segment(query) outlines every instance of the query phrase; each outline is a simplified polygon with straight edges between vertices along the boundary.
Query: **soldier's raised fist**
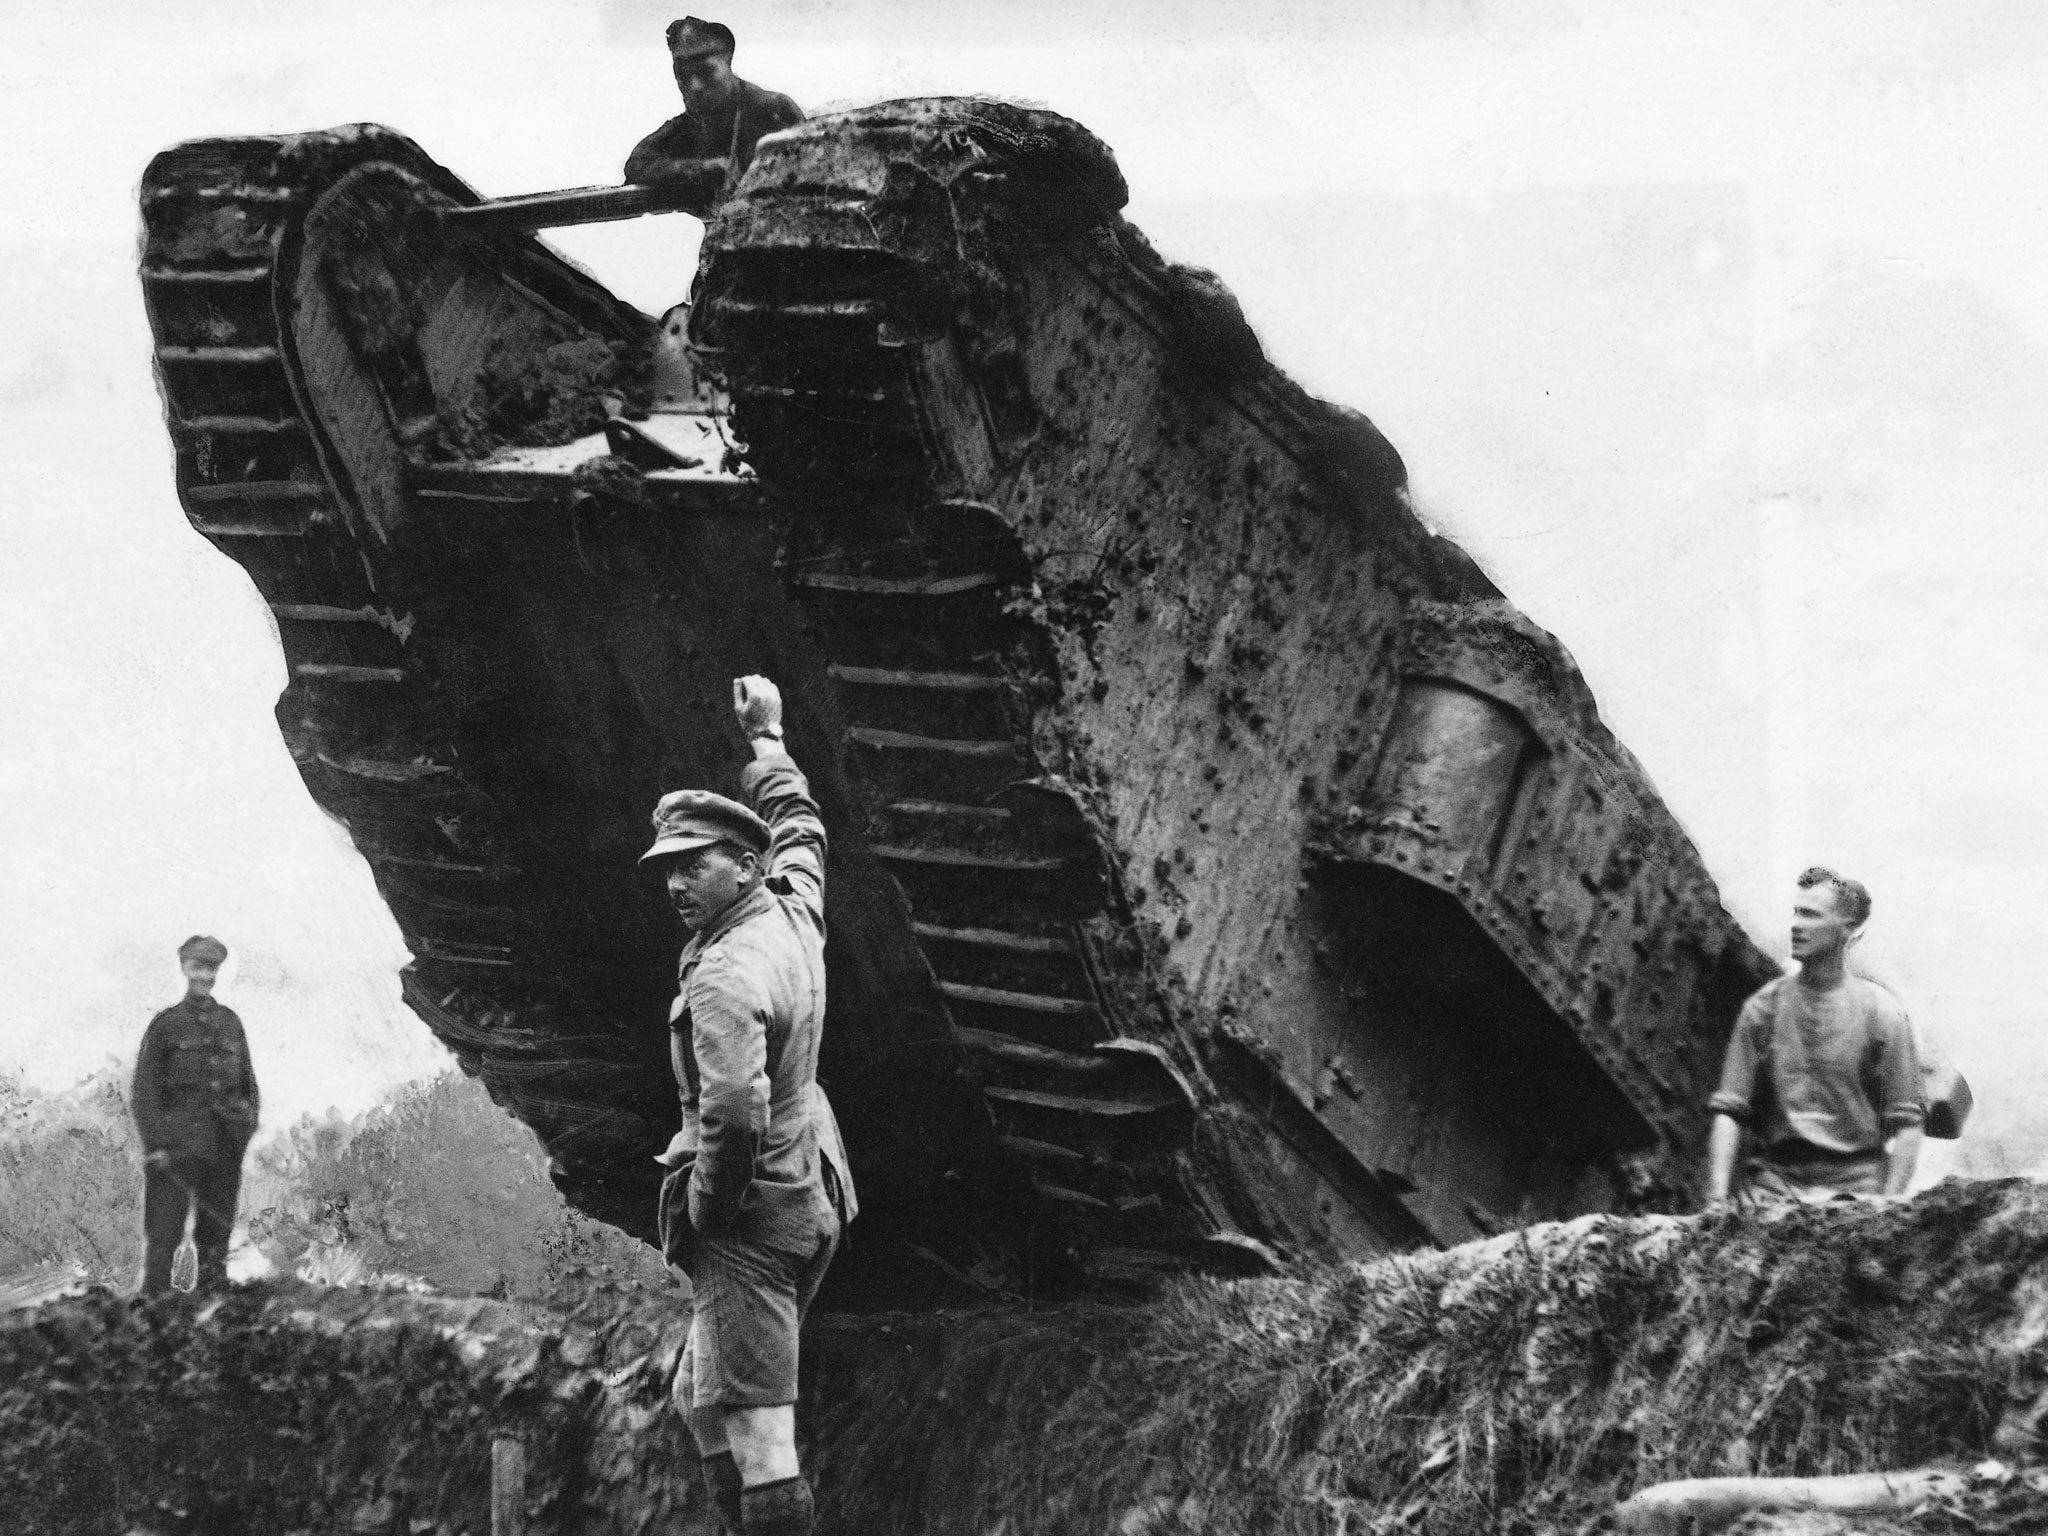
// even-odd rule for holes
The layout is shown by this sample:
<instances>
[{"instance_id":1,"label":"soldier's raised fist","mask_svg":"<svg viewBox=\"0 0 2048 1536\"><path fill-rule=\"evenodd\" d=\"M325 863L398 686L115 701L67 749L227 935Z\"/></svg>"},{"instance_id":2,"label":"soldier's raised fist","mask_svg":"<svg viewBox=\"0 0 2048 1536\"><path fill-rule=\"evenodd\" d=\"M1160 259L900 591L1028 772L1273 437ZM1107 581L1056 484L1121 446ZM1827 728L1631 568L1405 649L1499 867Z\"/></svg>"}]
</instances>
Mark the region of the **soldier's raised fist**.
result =
<instances>
[{"instance_id":1,"label":"soldier's raised fist","mask_svg":"<svg viewBox=\"0 0 2048 1536\"><path fill-rule=\"evenodd\" d=\"M782 699L777 685L765 676L749 675L733 680L734 712L742 732L749 740L764 737L780 740L782 735Z\"/></svg>"}]
</instances>

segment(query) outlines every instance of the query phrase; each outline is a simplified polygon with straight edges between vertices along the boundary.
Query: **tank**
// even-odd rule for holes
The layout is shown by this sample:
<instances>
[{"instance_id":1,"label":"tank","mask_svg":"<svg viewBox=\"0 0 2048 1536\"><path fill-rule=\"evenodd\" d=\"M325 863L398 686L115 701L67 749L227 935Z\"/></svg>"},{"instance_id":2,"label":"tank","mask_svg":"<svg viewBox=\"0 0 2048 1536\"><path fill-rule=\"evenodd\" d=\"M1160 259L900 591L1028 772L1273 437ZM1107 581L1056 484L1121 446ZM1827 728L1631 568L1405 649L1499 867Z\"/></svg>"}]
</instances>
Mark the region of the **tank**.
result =
<instances>
[{"instance_id":1,"label":"tank","mask_svg":"<svg viewBox=\"0 0 2048 1536\"><path fill-rule=\"evenodd\" d=\"M376 127L184 144L145 175L143 279L185 513L269 603L290 675L276 718L314 800L348 830L412 950L401 980L409 1007L547 1145L557 1186L580 1209L651 1240L660 1151L677 1118L665 1022L680 934L639 856L659 794L693 784L735 793L746 752L730 719L729 678L764 671L784 688L790 749L811 777L829 827L829 1015L820 1073L840 1112L865 1211L830 1285L851 1307L1141 1287L1186 1271L1238 1274L1457 1242L1536 1220L1688 1199L1701 1156L1710 1081L1741 1000L1770 973L1643 771L1605 728L1571 657L1410 507L1401 458L1363 415L1313 399L1272 366L1214 275L1165 262L1121 215L1126 188L1108 149L1064 117L985 101L928 98L838 113L770 137L707 231L690 305L650 318L545 246L536 228L658 209L660 193L632 186L487 202L401 135Z\"/></svg>"}]
</instances>

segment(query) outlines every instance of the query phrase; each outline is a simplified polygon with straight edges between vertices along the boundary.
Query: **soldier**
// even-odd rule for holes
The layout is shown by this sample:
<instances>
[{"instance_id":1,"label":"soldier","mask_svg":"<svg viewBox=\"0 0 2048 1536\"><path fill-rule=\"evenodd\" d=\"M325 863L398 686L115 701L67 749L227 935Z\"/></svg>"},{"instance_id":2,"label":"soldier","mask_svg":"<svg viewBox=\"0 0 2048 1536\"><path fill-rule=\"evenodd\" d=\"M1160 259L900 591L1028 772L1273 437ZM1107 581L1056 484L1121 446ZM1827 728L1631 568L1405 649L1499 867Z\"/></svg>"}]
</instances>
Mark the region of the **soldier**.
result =
<instances>
[{"instance_id":1,"label":"soldier","mask_svg":"<svg viewBox=\"0 0 2048 1536\"><path fill-rule=\"evenodd\" d=\"M1710 1209L1728 1200L1743 1129L1753 1134L1759 1151L1745 1171L1745 1193L1756 1197L1818 1201L1847 1195L1901 1194L1912 1176L1921 1145L1925 1105L1914 1034L1906 1013L1889 991L1848 971L1847 952L1861 937L1872 903L1862 884L1816 866L1798 877L1790 951L1800 970L1765 984L1744 1006L1727 1049L1719 1090L1712 1096L1707 1201Z\"/></svg>"},{"instance_id":2,"label":"soldier","mask_svg":"<svg viewBox=\"0 0 2048 1536\"><path fill-rule=\"evenodd\" d=\"M689 16L671 23L667 31L673 74L686 109L639 142L623 168L626 181L675 188L684 193L681 209L705 218L731 189L750 162L760 137L803 121L803 113L791 99L738 78L730 68L736 44L732 32L721 24Z\"/></svg>"},{"instance_id":3,"label":"soldier","mask_svg":"<svg viewBox=\"0 0 2048 1536\"><path fill-rule=\"evenodd\" d=\"M755 809L707 791L681 790L662 797L654 813L656 840L642 859L662 872L673 906L687 931L670 1023L672 1061L681 1097L682 1127L659 1160L667 1167L658 1214L665 1255L693 1278L695 1318L674 1390L704 1460L704 1475L726 1531L738 1536L800 1536L812 1529L812 1495L798 1464L795 1436L798 1329L856 1206L835 1117L814 1076L825 1011L824 829L804 776L782 747L780 691L766 678L751 675L734 682L734 710L754 756L741 781Z\"/></svg>"},{"instance_id":4,"label":"soldier","mask_svg":"<svg viewBox=\"0 0 2048 1536\"><path fill-rule=\"evenodd\" d=\"M197 1258L197 1289L205 1291L226 1285L226 1252L235 1217L243 1155L256 1125L260 1100L241 1021L233 1011L215 1002L211 994L228 950L215 938L194 935L177 951L187 986L186 998L152 1018L139 1050L131 1098L145 1153L145 1293L168 1290L173 1256L191 1216Z\"/></svg>"}]
</instances>

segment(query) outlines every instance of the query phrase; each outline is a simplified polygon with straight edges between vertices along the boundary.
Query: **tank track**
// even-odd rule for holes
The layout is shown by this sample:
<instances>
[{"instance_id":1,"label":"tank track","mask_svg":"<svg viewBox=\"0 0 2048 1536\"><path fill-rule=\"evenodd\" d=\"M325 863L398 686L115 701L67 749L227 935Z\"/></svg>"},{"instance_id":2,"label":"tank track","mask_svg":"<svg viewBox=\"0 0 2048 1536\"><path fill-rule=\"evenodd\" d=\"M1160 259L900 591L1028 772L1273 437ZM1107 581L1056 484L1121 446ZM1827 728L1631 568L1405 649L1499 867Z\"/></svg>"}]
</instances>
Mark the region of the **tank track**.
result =
<instances>
[{"instance_id":1,"label":"tank track","mask_svg":"<svg viewBox=\"0 0 2048 1536\"><path fill-rule=\"evenodd\" d=\"M1143 1283L1175 1271L1263 1272L1274 1259L1208 1192L1192 1161L1199 1091L1166 1050L1128 1026L1150 1000L1128 984L1144 962L1102 841L1038 748L1036 723L1059 689L1050 643L1031 617L1033 581L1019 537L992 508L932 498L941 445L926 440L917 373L903 350L877 340L883 302L860 291L874 276L857 265L835 277L811 270L802 297L790 298L780 280L707 286L700 305L731 366L729 382L750 461L792 515L781 562L786 590L809 617L842 701L846 776L862 802L865 838L902 890L913 929L1004 1149L1028 1170L1044 1242L1091 1281Z\"/></svg>"},{"instance_id":2,"label":"tank track","mask_svg":"<svg viewBox=\"0 0 2048 1536\"><path fill-rule=\"evenodd\" d=\"M533 939L516 910L520 876L504 811L466 775L417 659L423 636L402 588L384 569L385 533L369 525L306 393L291 322L303 224L326 189L367 161L392 162L457 202L476 202L474 192L388 129L361 126L318 134L209 141L165 151L143 177L143 281L181 500L192 527L248 571L275 620L290 679L275 708L280 728L313 798L346 827L414 951L401 977L404 998L469 1072L532 1127L549 1150L555 1182L582 1209L647 1236L654 1179L644 1153L662 1142L666 1095L618 1038L547 1027L577 1004L559 979L529 962ZM561 278L587 307L625 309L562 263Z\"/></svg>"}]
</instances>

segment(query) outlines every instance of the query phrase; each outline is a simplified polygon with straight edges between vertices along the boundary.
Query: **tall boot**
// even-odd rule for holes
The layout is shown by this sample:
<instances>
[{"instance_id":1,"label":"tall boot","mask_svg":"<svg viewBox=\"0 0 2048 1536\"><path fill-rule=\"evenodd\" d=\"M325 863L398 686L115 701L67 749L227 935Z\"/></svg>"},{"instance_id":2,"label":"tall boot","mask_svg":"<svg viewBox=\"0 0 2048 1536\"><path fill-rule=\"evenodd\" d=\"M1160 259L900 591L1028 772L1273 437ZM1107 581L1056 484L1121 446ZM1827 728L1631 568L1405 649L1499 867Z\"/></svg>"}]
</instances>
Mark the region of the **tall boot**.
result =
<instances>
[{"instance_id":1,"label":"tall boot","mask_svg":"<svg viewBox=\"0 0 2048 1536\"><path fill-rule=\"evenodd\" d=\"M701 1462L703 1479L708 1490L722 1530L729 1536L744 1536L741 1477L731 1452L727 1450L703 1457Z\"/></svg>"},{"instance_id":2,"label":"tall boot","mask_svg":"<svg viewBox=\"0 0 2048 1536\"><path fill-rule=\"evenodd\" d=\"M743 1488L741 1501L743 1536L811 1536L814 1519L813 1495L808 1482L800 1476Z\"/></svg>"}]
</instances>

